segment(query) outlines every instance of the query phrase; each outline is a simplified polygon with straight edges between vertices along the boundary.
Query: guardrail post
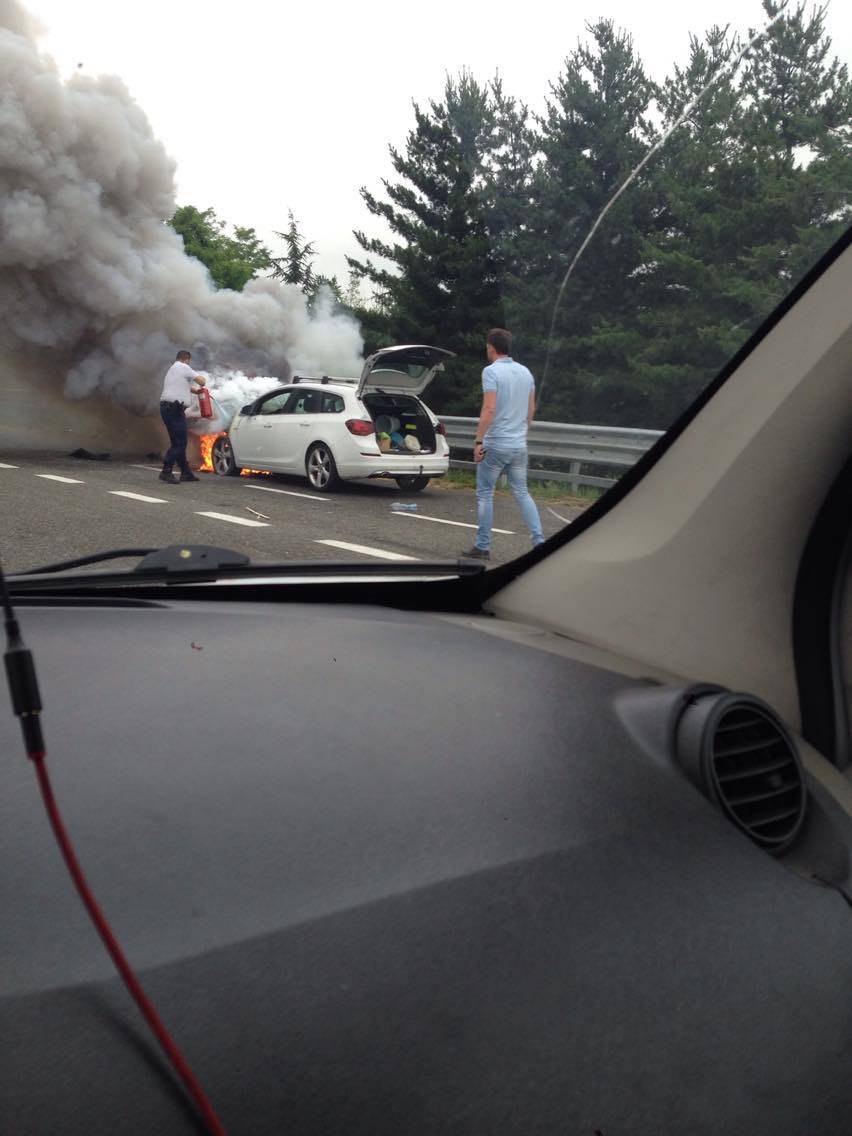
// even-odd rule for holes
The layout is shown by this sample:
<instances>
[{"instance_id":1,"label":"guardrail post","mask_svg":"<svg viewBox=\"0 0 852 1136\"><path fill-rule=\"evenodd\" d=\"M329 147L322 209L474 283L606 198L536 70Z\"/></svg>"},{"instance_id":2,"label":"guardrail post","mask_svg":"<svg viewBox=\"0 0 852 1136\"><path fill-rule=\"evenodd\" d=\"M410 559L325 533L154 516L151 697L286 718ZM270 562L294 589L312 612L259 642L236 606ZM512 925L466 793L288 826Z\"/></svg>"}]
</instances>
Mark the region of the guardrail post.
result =
<instances>
[{"instance_id":1,"label":"guardrail post","mask_svg":"<svg viewBox=\"0 0 852 1136\"><path fill-rule=\"evenodd\" d=\"M575 493L579 488L580 482L579 478L580 476L581 462L577 460L573 460L569 463L568 476L568 481Z\"/></svg>"}]
</instances>

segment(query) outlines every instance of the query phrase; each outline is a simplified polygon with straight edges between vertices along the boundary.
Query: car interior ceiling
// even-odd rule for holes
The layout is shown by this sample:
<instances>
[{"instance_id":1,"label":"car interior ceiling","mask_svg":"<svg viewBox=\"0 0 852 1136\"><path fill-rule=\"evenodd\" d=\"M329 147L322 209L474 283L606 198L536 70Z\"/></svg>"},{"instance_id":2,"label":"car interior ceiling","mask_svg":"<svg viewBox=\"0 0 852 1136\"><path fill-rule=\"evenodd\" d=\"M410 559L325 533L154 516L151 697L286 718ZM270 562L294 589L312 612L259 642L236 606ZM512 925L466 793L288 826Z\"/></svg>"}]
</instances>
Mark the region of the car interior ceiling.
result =
<instances>
[{"instance_id":1,"label":"car interior ceiling","mask_svg":"<svg viewBox=\"0 0 852 1136\"><path fill-rule=\"evenodd\" d=\"M813 521L849 455L852 419L849 385L852 372L852 241L845 239L811 275L734 363L732 371L640 480L595 521L491 595L485 606L491 614L544 627L590 646L688 677L751 692L767 700L795 730L801 727L791 627L796 575ZM847 597L842 633L848 683L852 630Z\"/></svg>"}]
</instances>

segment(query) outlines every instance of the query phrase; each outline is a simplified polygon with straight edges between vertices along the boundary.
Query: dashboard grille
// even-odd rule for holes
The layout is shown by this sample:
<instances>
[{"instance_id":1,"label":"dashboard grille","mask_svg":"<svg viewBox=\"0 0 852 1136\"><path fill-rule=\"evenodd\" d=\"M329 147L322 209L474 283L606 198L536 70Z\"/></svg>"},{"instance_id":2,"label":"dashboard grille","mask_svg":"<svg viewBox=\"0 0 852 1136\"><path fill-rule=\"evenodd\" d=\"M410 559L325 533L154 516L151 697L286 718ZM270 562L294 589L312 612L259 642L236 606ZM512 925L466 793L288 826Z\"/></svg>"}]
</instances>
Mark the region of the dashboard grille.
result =
<instances>
[{"instance_id":1,"label":"dashboard grille","mask_svg":"<svg viewBox=\"0 0 852 1136\"><path fill-rule=\"evenodd\" d=\"M746 703L728 708L717 721L712 737L712 749L708 772L712 778L719 803L729 816L752 840L770 850L779 850L791 841L802 822L806 801L806 792L802 772L796 752L786 734L774 719L757 706Z\"/></svg>"},{"instance_id":2,"label":"dashboard grille","mask_svg":"<svg viewBox=\"0 0 852 1136\"><path fill-rule=\"evenodd\" d=\"M675 728L674 745L676 759L693 784L711 800L739 830L764 849L778 856L790 847L803 826L808 804L807 781L793 737L771 706L752 694L730 692L719 687L706 686L690 691Z\"/></svg>"}]
</instances>

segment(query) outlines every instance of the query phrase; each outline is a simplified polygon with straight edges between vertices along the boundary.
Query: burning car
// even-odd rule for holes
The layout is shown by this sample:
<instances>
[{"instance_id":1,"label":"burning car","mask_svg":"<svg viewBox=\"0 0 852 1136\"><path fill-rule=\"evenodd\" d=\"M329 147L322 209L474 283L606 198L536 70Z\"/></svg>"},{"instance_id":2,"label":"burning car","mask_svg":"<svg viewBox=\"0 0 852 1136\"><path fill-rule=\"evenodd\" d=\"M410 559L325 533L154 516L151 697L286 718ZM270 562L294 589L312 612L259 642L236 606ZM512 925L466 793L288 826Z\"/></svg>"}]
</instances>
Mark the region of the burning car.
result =
<instances>
[{"instance_id":1,"label":"burning car","mask_svg":"<svg viewBox=\"0 0 852 1136\"><path fill-rule=\"evenodd\" d=\"M227 428L212 441L212 467L219 476L236 476L245 468L306 476L314 491L330 492L343 480L391 478L406 492L420 492L432 478L445 475L449 465L449 447L444 426L419 397L453 352L425 345L402 345L379 350L366 360L360 378L297 377L243 407Z\"/></svg>"}]
</instances>

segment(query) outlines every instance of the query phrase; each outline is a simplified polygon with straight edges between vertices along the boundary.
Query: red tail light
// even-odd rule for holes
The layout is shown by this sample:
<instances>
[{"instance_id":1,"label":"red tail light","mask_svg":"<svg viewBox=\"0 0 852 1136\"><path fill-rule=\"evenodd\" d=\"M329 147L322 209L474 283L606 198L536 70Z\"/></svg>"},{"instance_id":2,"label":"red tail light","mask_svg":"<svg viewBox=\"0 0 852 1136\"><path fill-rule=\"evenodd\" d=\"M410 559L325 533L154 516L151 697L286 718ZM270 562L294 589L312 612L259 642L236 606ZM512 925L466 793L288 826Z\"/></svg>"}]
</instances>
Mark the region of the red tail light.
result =
<instances>
[{"instance_id":1,"label":"red tail light","mask_svg":"<svg viewBox=\"0 0 852 1136\"><path fill-rule=\"evenodd\" d=\"M443 422L439 421L435 427L435 433L446 437L446 428Z\"/></svg>"},{"instance_id":2,"label":"red tail light","mask_svg":"<svg viewBox=\"0 0 852 1136\"><path fill-rule=\"evenodd\" d=\"M360 436L368 436L375 433L375 426L372 421L356 420L347 420L345 424L348 429L353 435Z\"/></svg>"}]
</instances>

